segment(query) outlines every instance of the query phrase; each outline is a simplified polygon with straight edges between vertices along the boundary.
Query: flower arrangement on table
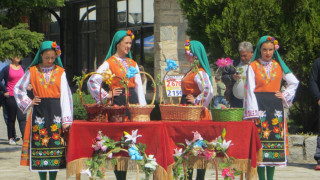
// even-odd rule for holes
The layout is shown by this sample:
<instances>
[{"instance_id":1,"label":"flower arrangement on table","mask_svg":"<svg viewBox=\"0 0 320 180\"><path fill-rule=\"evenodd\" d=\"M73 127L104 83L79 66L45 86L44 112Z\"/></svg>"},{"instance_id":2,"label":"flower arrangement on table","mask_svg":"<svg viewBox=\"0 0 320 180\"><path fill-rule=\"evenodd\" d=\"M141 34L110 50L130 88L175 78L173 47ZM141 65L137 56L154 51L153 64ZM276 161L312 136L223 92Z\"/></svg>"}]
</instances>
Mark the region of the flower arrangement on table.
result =
<instances>
[{"instance_id":1,"label":"flower arrangement on table","mask_svg":"<svg viewBox=\"0 0 320 180\"><path fill-rule=\"evenodd\" d=\"M143 135L138 135L138 129L136 130L132 130L132 135L124 131L124 135L120 141L116 141L106 136L100 130L96 136L95 143L91 146L94 150L93 154L92 159L87 161L88 169L81 172L83 174L87 174L91 179L100 178L105 178L105 172L107 165L107 160L111 160L112 165L117 165L116 159L113 159L113 155L121 151L127 152L129 155L131 160L135 160L139 164L142 166L142 170L144 171L146 180L150 178L151 174L155 171L158 165L153 155L148 155L145 153L146 145L141 143L136 143L137 138L141 137Z\"/></svg>"},{"instance_id":2,"label":"flower arrangement on table","mask_svg":"<svg viewBox=\"0 0 320 180\"><path fill-rule=\"evenodd\" d=\"M234 159L233 157L229 157L227 153L228 148L232 145L231 140L227 141L225 138L226 134L226 130L224 128L221 136L210 142L202 138L201 134L197 132L193 132L194 135L193 140L190 141L186 139L186 144L180 143L177 144L184 147L184 151L182 148L178 149L178 148L174 149L175 153L174 155L175 163L173 167L173 175L174 179L188 179L187 167L190 167L189 161L191 157L205 156L206 160L211 160L214 162L216 170L216 179L218 180L218 169L217 164L215 160L216 155L220 153L225 157L224 162L219 164L219 168L222 169L222 177L226 180L233 180L236 176L241 174L243 172L231 168L232 162Z\"/></svg>"}]
</instances>

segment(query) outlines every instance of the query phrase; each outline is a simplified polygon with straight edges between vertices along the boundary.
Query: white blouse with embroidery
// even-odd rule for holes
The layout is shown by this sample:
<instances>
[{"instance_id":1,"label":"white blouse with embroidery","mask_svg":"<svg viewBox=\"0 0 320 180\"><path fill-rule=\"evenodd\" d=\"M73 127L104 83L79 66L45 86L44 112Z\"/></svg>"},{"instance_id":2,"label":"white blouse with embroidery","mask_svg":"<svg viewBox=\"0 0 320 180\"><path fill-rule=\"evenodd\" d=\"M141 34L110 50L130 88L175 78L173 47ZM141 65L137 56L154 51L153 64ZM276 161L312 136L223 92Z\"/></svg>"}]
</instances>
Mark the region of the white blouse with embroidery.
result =
<instances>
[{"instance_id":1,"label":"white blouse with embroidery","mask_svg":"<svg viewBox=\"0 0 320 180\"><path fill-rule=\"evenodd\" d=\"M93 74L89 79L87 83L87 87L88 87L90 93L96 101L98 103L100 103L100 92L99 94L100 87L102 83L102 76L98 74ZM136 67L135 67L138 73L135 76L135 91L138 97L139 104L142 105L146 105L146 102L142 84L141 77L139 73L140 72L138 66L138 64L136 64ZM109 64L107 61L103 61L105 62L95 71L98 73L102 73L106 70L109 69ZM125 60L124 60L120 58L116 57L120 62L125 69L128 70L129 67L128 66ZM104 100L107 96L108 94L102 87L101 92L101 99Z\"/></svg>"},{"instance_id":2,"label":"white blouse with embroidery","mask_svg":"<svg viewBox=\"0 0 320 180\"><path fill-rule=\"evenodd\" d=\"M203 105L204 107L208 107L213 97L213 88L211 84L210 79L207 73L202 71L199 71L200 75L198 74L195 76L194 81L197 84L200 91L204 93L200 93L196 98L195 96L195 104L199 104L203 96ZM201 78L203 79L203 85L202 87L202 83ZM201 74L201 77L200 76Z\"/></svg>"},{"instance_id":3,"label":"white blouse with embroidery","mask_svg":"<svg viewBox=\"0 0 320 180\"><path fill-rule=\"evenodd\" d=\"M64 71L61 77L60 102L61 111L62 123L62 124L71 123L72 123L73 119L73 105L72 96L66 76L65 72ZM14 89L14 96L16 101L19 108L23 113L27 113L27 112L32 106L32 100L28 97L27 92L27 88L30 83L30 71L28 70L15 86ZM42 66L42 70L44 74L46 81L49 81L53 67L47 68L43 68ZM18 98L18 96L22 97L23 98Z\"/></svg>"},{"instance_id":4,"label":"white blouse with embroidery","mask_svg":"<svg viewBox=\"0 0 320 180\"><path fill-rule=\"evenodd\" d=\"M244 102L245 111L244 115L244 119L258 118L259 116L259 110L258 105L254 91L255 89L255 74L251 66L248 67L246 85L247 87L246 92L246 96ZM292 104L299 82L297 78L292 74L294 73L289 73L287 74L283 73L282 76L283 78L286 82L285 88L282 92L284 98L284 102L283 103L285 107L289 108ZM267 72L267 76L270 77L272 62L265 62L261 60L260 61Z\"/></svg>"}]
</instances>

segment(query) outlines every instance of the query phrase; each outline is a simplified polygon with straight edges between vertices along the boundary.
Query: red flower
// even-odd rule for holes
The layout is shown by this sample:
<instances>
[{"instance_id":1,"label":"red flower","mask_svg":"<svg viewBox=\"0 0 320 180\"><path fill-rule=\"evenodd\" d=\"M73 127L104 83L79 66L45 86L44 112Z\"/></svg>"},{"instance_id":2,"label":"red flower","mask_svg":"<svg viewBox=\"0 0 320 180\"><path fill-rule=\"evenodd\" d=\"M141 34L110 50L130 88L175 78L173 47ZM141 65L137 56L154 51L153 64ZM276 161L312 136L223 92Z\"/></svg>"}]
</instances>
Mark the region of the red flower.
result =
<instances>
[{"instance_id":1,"label":"red flower","mask_svg":"<svg viewBox=\"0 0 320 180\"><path fill-rule=\"evenodd\" d=\"M33 136L33 140L38 141L40 138L39 134L34 134Z\"/></svg>"},{"instance_id":2,"label":"red flower","mask_svg":"<svg viewBox=\"0 0 320 180\"><path fill-rule=\"evenodd\" d=\"M262 127L265 128L269 127L269 126L268 122L262 122Z\"/></svg>"},{"instance_id":3,"label":"red flower","mask_svg":"<svg viewBox=\"0 0 320 180\"><path fill-rule=\"evenodd\" d=\"M258 133L261 133L262 131L261 127L258 127L257 129Z\"/></svg>"},{"instance_id":4,"label":"red flower","mask_svg":"<svg viewBox=\"0 0 320 180\"><path fill-rule=\"evenodd\" d=\"M280 123L279 124L280 128L283 128L283 122L282 122Z\"/></svg>"},{"instance_id":5,"label":"red flower","mask_svg":"<svg viewBox=\"0 0 320 180\"><path fill-rule=\"evenodd\" d=\"M39 160L37 160L36 163L38 166L41 164Z\"/></svg>"},{"instance_id":6,"label":"red flower","mask_svg":"<svg viewBox=\"0 0 320 180\"><path fill-rule=\"evenodd\" d=\"M52 138L55 140L59 140L60 137L58 133L53 133Z\"/></svg>"},{"instance_id":7,"label":"red flower","mask_svg":"<svg viewBox=\"0 0 320 180\"><path fill-rule=\"evenodd\" d=\"M269 35L267 38L268 41L271 41L272 39Z\"/></svg>"},{"instance_id":8,"label":"red flower","mask_svg":"<svg viewBox=\"0 0 320 180\"><path fill-rule=\"evenodd\" d=\"M131 30L127 30L127 35L131 36L132 34Z\"/></svg>"},{"instance_id":9,"label":"red flower","mask_svg":"<svg viewBox=\"0 0 320 180\"><path fill-rule=\"evenodd\" d=\"M186 42L189 43L190 41L191 40L187 39Z\"/></svg>"},{"instance_id":10,"label":"red flower","mask_svg":"<svg viewBox=\"0 0 320 180\"><path fill-rule=\"evenodd\" d=\"M42 135L47 135L48 132L47 132L46 128L42 129L40 131L41 136Z\"/></svg>"},{"instance_id":11,"label":"red flower","mask_svg":"<svg viewBox=\"0 0 320 180\"><path fill-rule=\"evenodd\" d=\"M56 42L53 42L52 44L52 48L56 48L57 47Z\"/></svg>"},{"instance_id":12,"label":"red flower","mask_svg":"<svg viewBox=\"0 0 320 180\"><path fill-rule=\"evenodd\" d=\"M275 133L279 133L280 131L279 127L274 127L273 132Z\"/></svg>"}]
</instances>

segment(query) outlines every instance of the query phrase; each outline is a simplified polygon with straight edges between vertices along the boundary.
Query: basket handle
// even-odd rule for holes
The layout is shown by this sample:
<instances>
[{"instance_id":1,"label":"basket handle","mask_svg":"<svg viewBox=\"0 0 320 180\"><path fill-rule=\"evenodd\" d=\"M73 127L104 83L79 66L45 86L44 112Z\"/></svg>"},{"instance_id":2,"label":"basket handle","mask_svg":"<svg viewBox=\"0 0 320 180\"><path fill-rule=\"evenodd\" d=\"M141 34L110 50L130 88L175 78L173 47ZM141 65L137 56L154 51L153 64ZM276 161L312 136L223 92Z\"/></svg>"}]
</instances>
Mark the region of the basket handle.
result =
<instances>
[{"instance_id":1,"label":"basket handle","mask_svg":"<svg viewBox=\"0 0 320 180\"><path fill-rule=\"evenodd\" d=\"M149 73L142 71L140 71L139 74L144 74L150 78L154 86L153 96L152 101L150 104L153 105L155 100L156 94L156 84L153 78ZM126 93L127 99L127 104L130 105L129 101L129 97L127 92ZM129 91L127 89L126 89L126 91Z\"/></svg>"},{"instance_id":2,"label":"basket handle","mask_svg":"<svg viewBox=\"0 0 320 180\"><path fill-rule=\"evenodd\" d=\"M79 86L79 94L80 100L83 106L85 106L85 104L82 97L82 86L85 79L90 76L94 74L97 74L102 75L101 73L93 72L86 74L81 80ZM100 86L99 93L100 99L101 104L102 102L101 92L102 86Z\"/></svg>"}]
</instances>

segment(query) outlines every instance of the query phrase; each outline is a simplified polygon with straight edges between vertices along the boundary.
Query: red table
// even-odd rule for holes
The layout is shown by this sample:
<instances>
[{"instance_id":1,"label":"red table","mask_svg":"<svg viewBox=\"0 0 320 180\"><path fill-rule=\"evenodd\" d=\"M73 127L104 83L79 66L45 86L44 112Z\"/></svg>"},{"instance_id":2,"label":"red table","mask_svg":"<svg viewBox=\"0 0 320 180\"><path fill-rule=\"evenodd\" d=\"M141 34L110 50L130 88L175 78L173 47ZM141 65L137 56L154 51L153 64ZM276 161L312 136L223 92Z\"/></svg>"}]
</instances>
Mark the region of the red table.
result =
<instances>
[{"instance_id":1,"label":"red table","mask_svg":"<svg viewBox=\"0 0 320 180\"><path fill-rule=\"evenodd\" d=\"M137 139L137 143L143 143L147 145L146 154L151 154L155 155L156 160L159 165L154 176L158 179L171 179L171 168L174 162L173 155L176 143L185 143L185 139L191 140L194 137L192 131L198 131L204 139L211 141L220 135L224 127L227 131L226 140L232 140L232 145L228 151L228 155L238 159L234 162L236 167L247 173L248 178L256 176L256 167L258 154L261 153L261 144L257 132L256 126L251 122L215 122L211 121L189 122L164 122L160 121L142 122L112 123L100 123L75 120L69 133L69 140L67 156L67 178L74 174L77 174L77 178L82 170L87 169L85 162L88 158L92 157L93 151L91 146L94 142L96 136L99 130L112 139L119 140L123 135L123 131L132 132L130 131L138 129L138 133L143 136Z\"/></svg>"}]
</instances>

